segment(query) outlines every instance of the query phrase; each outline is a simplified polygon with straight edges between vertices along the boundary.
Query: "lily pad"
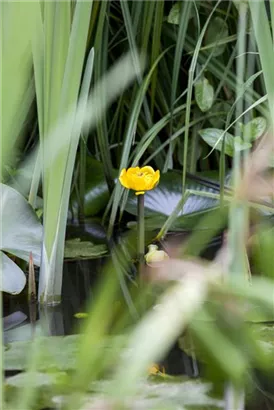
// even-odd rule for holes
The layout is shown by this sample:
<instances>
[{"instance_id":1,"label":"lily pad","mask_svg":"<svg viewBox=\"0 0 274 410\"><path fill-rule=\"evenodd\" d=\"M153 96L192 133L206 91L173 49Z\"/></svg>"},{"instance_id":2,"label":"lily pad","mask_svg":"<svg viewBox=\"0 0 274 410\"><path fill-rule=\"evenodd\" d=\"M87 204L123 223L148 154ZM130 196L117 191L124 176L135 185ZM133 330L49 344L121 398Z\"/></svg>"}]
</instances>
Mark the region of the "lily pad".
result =
<instances>
[{"instance_id":1,"label":"lily pad","mask_svg":"<svg viewBox=\"0 0 274 410\"><path fill-rule=\"evenodd\" d=\"M212 410L219 409L223 409L224 404L223 400L218 399L211 396L212 384L204 382L200 380L191 380L186 377L164 375L162 376L150 377L149 380L138 382L136 390L136 394L130 398L129 407L133 410L165 410L173 410L180 409L189 410L193 408L202 410L210 408ZM104 393L111 389L111 382L106 381L92 383L91 389L95 394L90 397L83 409L87 409L94 410L100 407L103 398L105 405L107 402L107 397Z\"/></svg>"},{"instance_id":2,"label":"lily pad","mask_svg":"<svg viewBox=\"0 0 274 410\"><path fill-rule=\"evenodd\" d=\"M66 240L65 245L64 258L75 259L83 258L88 259L97 258L102 256L106 254L108 251L106 245L100 244L102 245L96 245L89 241L83 241L82 242L80 238L73 238L75 239Z\"/></svg>"},{"instance_id":3,"label":"lily pad","mask_svg":"<svg viewBox=\"0 0 274 410\"><path fill-rule=\"evenodd\" d=\"M67 381L67 374L64 372L56 372L44 373L35 371L37 372L31 372L21 373L14 376L8 378L5 383L5 391L6 399L10 400L19 394L25 389L31 386L31 388L35 389L37 394L36 393L35 407L33 408L40 409L45 408L52 407L52 397L57 393L61 394L63 392L65 384Z\"/></svg>"},{"instance_id":4,"label":"lily pad","mask_svg":"<svg viewBox=\"0 0 274 410\"><path fill-rule=\"evenodd\" d=\"M161 175L159 185L153 190L145 192L145 217L168 216L173 212L182 197L182 174L171 171ZM190 195L178 215L179 216L186 215L216 207L218 200L202 196L203 193L212 193L217 194L219 193L217 189L211 188L194 181L187 179L186 189L196 190L200 192L201 196L195 195ZM133 215L137 215L137 200L136 195L130 191L126 207L126 211Z\"/></svg>"},{"instance_id":5,"label":"lily pad","mask_svg":"<svg viewBox=\"0 0 274 410\"><path fill-rule=\"evenodd\" d=\"M49 337L42 337L37 341L41 346L39 358L37 365L37 370L42 371L46 371L52 368L53 369L63 371L75 368L76 362L76 355L78 351L79 335L72 335L63 337L59 336ZM4 354L4 364L5 370L25 370L28 365L28 358L31 353L30 348L30 341L18 341L10 344Z\"/></svg>"}]
</instances>

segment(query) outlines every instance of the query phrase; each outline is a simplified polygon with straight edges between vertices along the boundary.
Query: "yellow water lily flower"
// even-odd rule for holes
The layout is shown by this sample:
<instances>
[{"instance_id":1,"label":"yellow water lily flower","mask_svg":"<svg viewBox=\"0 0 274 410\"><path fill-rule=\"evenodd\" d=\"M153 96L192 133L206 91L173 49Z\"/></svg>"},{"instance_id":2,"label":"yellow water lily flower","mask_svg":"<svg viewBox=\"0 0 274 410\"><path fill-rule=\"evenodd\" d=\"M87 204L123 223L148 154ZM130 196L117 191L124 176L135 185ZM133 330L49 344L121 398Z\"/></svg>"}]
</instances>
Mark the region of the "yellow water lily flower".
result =
<instances>
[{"instance_id":1,"label":"yellow water lily flower","mask_svg":"<svg viewBox=\"0 0 274 410\"><path fill-rule=\"evenodd\" d=\"M128 189L134 190L136 195L140 195L145 193L145 191L151 190L155 188L159 181L160 177L160 171L158 170L154 171L153 167L147 166L141 168L137 167L133 167L128 169L122 169L119 179L121 185Z\"/></svg>"}]
</instances>

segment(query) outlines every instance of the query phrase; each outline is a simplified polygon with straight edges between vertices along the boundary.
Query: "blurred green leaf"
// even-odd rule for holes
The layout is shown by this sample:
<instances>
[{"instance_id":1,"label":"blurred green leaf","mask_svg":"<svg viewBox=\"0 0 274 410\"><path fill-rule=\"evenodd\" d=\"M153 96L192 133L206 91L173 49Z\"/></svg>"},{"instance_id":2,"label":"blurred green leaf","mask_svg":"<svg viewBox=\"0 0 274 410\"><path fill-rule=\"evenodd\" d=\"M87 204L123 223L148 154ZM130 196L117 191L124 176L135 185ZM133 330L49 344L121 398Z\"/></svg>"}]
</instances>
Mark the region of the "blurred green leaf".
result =
<instances>
[{"instance_id":1,"label":"blurred green leaf","mask_svg":"<svg viewBox=\"0 0 274 410\"><path fill-rule=\"evenodd\" d=\"M209 82L207 78L203 77L202 79L198 80L195 84L194 89L195 87L195 96L196 102L202 112L206 112L209 111L212 106L214 98L214 90L212 86Z\"/></svg>"},{"instance_id":2,"label":"blurred green leaf","mask_svg":"<svg viewBox=\"0 0 274 410\"><path fill-rule=\"evenodd\" d=\"M262 136L266 129L267 125L266 119L260 116L255 118L246 124L242 126L243 140L246 142L253 142L257 139Z\"/></svg>"},{"instance_id":3,"label":"blurred green leaf","mask_svg":"<svg viewBox=\"0 0 274 410\"><path fill-rule=\"evenodd\" d=\"M178 2L177 1L172 7L170 11L167 19L168 23L172 24L179 25L180 12L181 4Z\"/></svg>"},{"instance_id":4,"label":"blurred green leaf","mask_svg":"<svg viewBox=\"0 0 274 410\"><path fill-rule=\"evenodd\" d=\"M266 228L259 231L254 237L253 245L254 257L254 262L255 268L258 273L271 278L274 278L273 254L274 244L274 228L271 226L267 226Z\"/></svg>"},{"instance_id":5,"label":"blurred green leaf","mask_svg":"<svg viewBox=\"0 0 274 410\"><path fill-rule=\"evenodd\" d=\"M245 142L241 137L236 136L235 138L234 136L234 153L236 150L240 151L251 148L252 146L249 142Z\"/></svg>"}]
</instances>

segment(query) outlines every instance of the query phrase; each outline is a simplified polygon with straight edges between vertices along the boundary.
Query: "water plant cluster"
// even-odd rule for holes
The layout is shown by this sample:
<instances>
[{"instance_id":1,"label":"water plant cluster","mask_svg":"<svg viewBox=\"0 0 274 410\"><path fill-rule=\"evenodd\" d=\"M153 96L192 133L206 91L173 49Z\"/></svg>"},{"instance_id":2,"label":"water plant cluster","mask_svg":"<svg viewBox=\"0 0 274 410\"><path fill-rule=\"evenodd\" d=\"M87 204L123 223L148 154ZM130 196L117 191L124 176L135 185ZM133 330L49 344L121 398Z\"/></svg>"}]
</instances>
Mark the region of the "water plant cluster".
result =
<instances>
[{"instance_id":1,"label":"water plant cluster","mask_svg":"<svg viewBox=\"0 0 274 410\"><path fill-rule=\"evenodd\" d=\"M0 217L1 309L12 300L23 300L29 307L29 316L17 311L3 317L0 401L4 410L81 409L219 409L234 410L274 408L273 392L266 381L273 380L274 354L273 186L274 146L274 1L235 0L223 1L108 0L104 1L82 0L15 2L4 1L0 3L2 32L1 46ZM100 273L91 287L85 282L87 300L83 312L77 312L78 324L70 335L51 332L51 318L63 301L67 260L84 260L100 265ZM169 357L177 351L177 370L173 372Z\"/></svg>"}]
</instances>

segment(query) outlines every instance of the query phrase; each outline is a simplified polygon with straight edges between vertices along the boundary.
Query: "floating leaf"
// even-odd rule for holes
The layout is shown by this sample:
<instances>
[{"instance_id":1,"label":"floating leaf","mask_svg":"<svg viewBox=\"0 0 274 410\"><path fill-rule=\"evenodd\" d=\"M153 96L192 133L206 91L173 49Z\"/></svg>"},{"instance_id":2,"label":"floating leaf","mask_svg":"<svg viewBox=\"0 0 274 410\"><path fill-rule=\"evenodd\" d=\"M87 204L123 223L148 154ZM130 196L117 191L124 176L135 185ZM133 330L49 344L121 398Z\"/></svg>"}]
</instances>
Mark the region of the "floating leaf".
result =
<instances>
[{"instance_id":1,"label":"floating leaf","mask_svg":"<svg viewBox=\"0 0 274 410\"><path fill-rule=\"evenodd\" d=\"M145 215L148 217L168 216L172 213L182 196L182 175L173 171L169 171L161 176L159 184L154 190L148 191L145 194ZM209 209L215 206L219 202L215 199L196 195L190 195L179 214L180 215L185 215ZM209 188L202 184L189 179L188 178L186 188L200 191L202 196L203 193L218 193L218 189ZM137 215L137 202L136 195L130 191L126 207L126 211L134 215Z\"/></svg>"},{"instance_id":2,"label":"floating leaf","mask_svg":"<svg viewBox=\"0 0 274 410\"><path fill-rule=\"evenodd\" d=\"M213 397L212 384L199 380L192 380L184 376L173 376L161 374L153 376L144 382L139 382L136 387L136 394L131 396L131 404L130 408L133 410L143 410L147 409L152 410L206 410L212 410L223 409L224 404L223 400ZM107 389L111 387L110 382L100 381L91 384L92 390L95 394L89 396L84 407L80 410L90 410L107 409L111 404L111 400L108 404Z\"/></svg>"},{"instance_id":3,"label":"floating leaf","mask_svg":"<svg viewBox=\"0 0 274 410\"><path fill-rule=\"evenodd\" d=\"M203 77L202 79L198 80L195 84L195 89L194 87L195 92L195 96L196 102L202 112L205 112L209 110L212 106L214 98L214 90L212 86L207 79L207 78Z\"/></svg>"},{"instance_id":4,"label":"floating leaf","mask_svg":"<svg viewBox=\"0 0 274 410\"><path fill-rule=\"evenodd\" d=\"M223 19L219 17L214 17L216 18L211 19L205 38L205 45L212 45L216 44L216 45L213 52L213 56L218 56L222 54L223 54L224 50L225 50L226 44L217 44L224 40L228 37L228 27L227 23Z\"/></svg>"},{"instance_id":5,"label":"floating leaf","mask_svg":"<svg viewBox=\"0 0 274 410\"><path fill-rule=\"evenodd\" d=\"M91 242L87 241L83 241L82 242L80 238L76 238L68 240L65 242L65 246L64 257L67 258L74 259L83 258L90 259L100 257L106 254L107 253L107 249L106 245L96 245Z\"/></svg>"},{"instance_id":6,"label":"floating leaf","mask_svg":"<svg viewBox=\"0 0 274 410\"><path fill-rule=\"evenodd\" d=\"M30 386L36 391L35 406L34 408L39 409L53 407L52 397L57 393L61 394L64 390L64 387L67 382L67 374L64 372L51 372L47 373L37 372L27 372L25 373L20 373L14 376L7 378L5 384L5 388L6 398L9 400L22 393L22 391Z\"/></svg>"},{"instance_id":7,"label":"floating leaf","mask_svg":"<svg viewBox=\"0 0 274 410\"><path fill-rule=\"evenodd\" d=\"M62 337L58 336L50 337L43 337L39 338L39 342L43 347L40 352L39 358L39 362L37 362L37 370L42 371L46 371L52 368L59 370L63 370L74 369L76 364L76 355L78 351L79 335L73 335ZM28 365L28 358L31 353L30 348L30 341L18 341L10 344L8 349L4 353L4 365L6 370L25 370Z\"/></svg>"}]
</instances>

